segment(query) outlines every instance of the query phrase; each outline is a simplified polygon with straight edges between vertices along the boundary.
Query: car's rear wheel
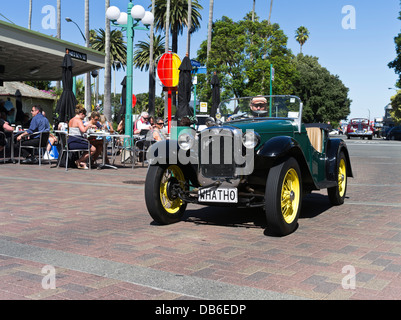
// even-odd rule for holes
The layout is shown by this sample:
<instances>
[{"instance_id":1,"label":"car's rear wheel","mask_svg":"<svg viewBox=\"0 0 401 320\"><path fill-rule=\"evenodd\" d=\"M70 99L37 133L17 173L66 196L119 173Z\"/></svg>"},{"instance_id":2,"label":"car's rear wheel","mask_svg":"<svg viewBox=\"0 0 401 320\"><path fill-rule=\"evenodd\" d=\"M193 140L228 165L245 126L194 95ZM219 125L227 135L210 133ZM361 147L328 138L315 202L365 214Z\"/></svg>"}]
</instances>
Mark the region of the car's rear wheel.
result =
<instances>
[{"instance_id":1,"label":"car's rear wheel","mask_svg":"<svg viewBox=\"0 0 401 320\"><path fill-rule=\"evenodd\" d=\"M299 215L301 210L302 192L302 180L298 163L294 158L289 158L289 159L271 168L268 175L267 179L265 195L265 208L267 223L267 232L273 235L284 236L290 234L296 229Z\"/></svg>"},{"instance_id":2,"label":"car's rear wheel","mask_svg":"<svg viewBox=\"0 0 401 320\"><path fill-rule=\"evenodd\" d=\"M169 224L179 222L186 209L187 203L180 199L177 192L178 187L185 191L186 185L186 180L182 169L176 165L168 165L166 166L150 166L146 177L145 186L145 200L148 211L152 218L159 224Z\"/></svg>"},{"instance_id":3,"label":"car's rear wheel","mask_svg":"<svg viewBox=\"0 0 401 320\"><path fill-rule=\"evenodd\" d=\"M338 178L337 186L329 188L328 189L328 194L331 204L336 205L340 205L344 203L347 187L347 165L345 156L343 152L341 152L337 160L337 180Z\"/></svg>"}]
</instances>

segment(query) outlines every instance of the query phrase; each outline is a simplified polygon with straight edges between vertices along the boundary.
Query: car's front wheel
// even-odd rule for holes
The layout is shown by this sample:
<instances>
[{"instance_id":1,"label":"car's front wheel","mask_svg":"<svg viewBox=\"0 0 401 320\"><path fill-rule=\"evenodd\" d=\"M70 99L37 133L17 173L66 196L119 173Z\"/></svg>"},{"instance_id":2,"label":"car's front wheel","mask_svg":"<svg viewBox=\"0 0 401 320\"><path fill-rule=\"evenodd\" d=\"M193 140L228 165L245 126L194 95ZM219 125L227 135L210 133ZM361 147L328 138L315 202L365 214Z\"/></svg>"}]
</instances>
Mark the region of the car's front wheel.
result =
<instances>
[{"instance_id":1,"label":"car's front wheel","mask_svg":"<svg viewBox=\"0 0 401 320\"><path fill-rule=\"evenodd\" d=\"M267 179L265 195L265 209L267 221L267 229L268 233L279 236L284 236L293 232L296 228L299 215L301 210L302 194L302 180L298 163L294 158L289 158L289 159L271 168L268 175Z\"/></svg>"},{"instance_id":2,"label":"car's front wheel","mask_svg":"<svg viewBox=\"0 0 401 320\"><path fill-rule=\"evenodd\" d=\"M145 184L145 200L148 211L154 221L160 224L171 224L179 221L184 213L187 205L188 204L178 197L178 189L185 190L186 186L186 180L182 169L176 165L159 166L150 166L147 173Z\"/></svg>"}]
</instances>

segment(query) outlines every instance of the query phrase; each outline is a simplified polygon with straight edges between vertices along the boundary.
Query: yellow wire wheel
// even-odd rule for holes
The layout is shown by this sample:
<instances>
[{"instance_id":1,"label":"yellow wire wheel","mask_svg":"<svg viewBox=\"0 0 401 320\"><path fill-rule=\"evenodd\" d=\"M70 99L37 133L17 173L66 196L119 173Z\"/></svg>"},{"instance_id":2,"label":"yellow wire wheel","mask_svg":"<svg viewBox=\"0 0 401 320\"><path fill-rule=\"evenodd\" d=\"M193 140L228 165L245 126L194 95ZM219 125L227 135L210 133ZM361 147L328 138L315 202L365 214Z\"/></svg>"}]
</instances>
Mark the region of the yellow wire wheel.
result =
<instances>
[{"instance_id":1,"label":"yellow wire wheel","mask_svg":"<svg viewBox=\"0 0 401 320\"><path fill-rule=\"evenodd\" d=\"M173 214L179 211L183 203L183 201L173 192L172 188L174 183L179 183L183 190L185 186L185 178L183 173L181 169L176 165L172 165L165 169L160 182L160 197L161 203L163 207L168 213Z\"/></svg>"},{"instance_id":2,"label":"yellow wire wheel","mask_svg":"<svg viewBox=\"0 0 401 320\"><path fill-rule=\"evenodd\" d=\"M266 230L270 235L283 236L290 234L297 228L299 215L301 210L302 190L302 179L298 162L295 158L290 157L290 158L278 164L270 169L267 178L265 194L265 210L267 222L267 226Z\"/></svg>"},{"instance_id":3,"label":"yellow wire wheel","mask_svg":"<svg viewBox=\"0 0 401 320\"><path fill-rule=\"evenodd\" d=\"M299 177L296 171L292 168L287 171L287 172L283 181L281 195L281 211L284 219L286 223L291 224L294 220L296 218L300 202L300 182Z\"/></svg>"},{"instance_id":4,"label":"yellow wire wheel","mask_svg":"<svg viewBox=\"0 0 401 320\"><path fill-rule=\"evenodd\" d=\"M337 160L337 172L336 170L337 178L337 185L333 187L328 188L328 193L329 199L332 205L340 205L344 203L347 187L347 162L345 156L343 152L340 152L340 153Z\"/></svg>"},{"instance_id":5,"label":"yellow wire wheel","mask_svg":"<svg viewBox=\"0 0 401 320\"><path fill-rule=\"evenodd\" d=\"M185 175L181 167L177 165L151 165L148 170L145 182L145 202L149 213L154 220L156 222L160 224L170 224L180 221L186 209L187 203L180 198L179 194L182 190L186 190L187 186Z\"/></svg>"},{"instance_id":6,"label":"yellow wire wheel","mask_svg":"<svg viewBox=\"0 0 401 320\"><path fill-rule=\"evenodd\" d=\"M345 195L347 179L346 170L346 164L344 159L342 158L340 161L339 165L338 176L338 184L339 194L342 198Z\"/></svg>"}]
</instances>

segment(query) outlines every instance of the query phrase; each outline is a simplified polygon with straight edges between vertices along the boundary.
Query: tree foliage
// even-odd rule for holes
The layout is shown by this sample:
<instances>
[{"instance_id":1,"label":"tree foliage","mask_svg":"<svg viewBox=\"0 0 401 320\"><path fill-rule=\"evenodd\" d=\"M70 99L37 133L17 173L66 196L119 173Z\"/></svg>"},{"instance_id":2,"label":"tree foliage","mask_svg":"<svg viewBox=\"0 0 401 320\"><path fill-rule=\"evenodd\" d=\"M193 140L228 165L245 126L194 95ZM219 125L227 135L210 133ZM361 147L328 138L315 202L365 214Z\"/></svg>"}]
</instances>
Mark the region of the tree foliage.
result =
<instances>
[{"instance_id":1,"label":"tree foliage","mask_svg":"<svg viewBox=\"0 0 401 320\"><path fill-rule=\"evenodd\" d=\"M309 33L308 29L304 26L300 26L296 31L296 33L295 37L296 41L300 44L300 53L302 53L302 48L303 46L309 38Z\"/></svg>"},{"instance_id":2,"label":"tree foliage","mask_svg":"<svg viewBox=\"0 0 401 320\"><path fill-rule=\"evenodd\" d=\"M115 69L119 70L120 68L124 68L127 62L127 49L124 41L122 32L119 30L112 30L110 33L110 52L111 66ZM91 48L101 52L105 52L105 30L101 28L98 30L90 30L90 40ZM117 64L112 64L114 60Z\"/></svg>"},{"instance_id":3,"label":"tree foliage","mask_svg":"<svg viewBox=\"0 0 401 320\"><path fill-rule=\"evenodd\" d=\"M295 66L292 60L293 56L291 52L287 47L287 37L277 24L269 25L267 20L260 21L256 16L254 22L251 21L251 12L243 20L236 22L225 16L215 22L213 26L211 49L207 63L208 77L212 76L213 71L218 72L222 88L222 98L229 97L241 97L262 94L269 94L270 86L270 63L275 66L274 94L290 94L293 90L292 81L295 75ZM207 53L207 41L205 40L198 51L198 60L206 65ZM205 77L200 77L201 90L199 97L210 96L210 86L205 86Z\"/></svg>"},{"instance_id":4,"label":"tree foliage","mask_svg":"<svg viewBox=\"0 0 401 320\"><path fill-rule=\"evenodd\" d=\"M149 70L150 52L150 41L147 42L143 41L139 41L135 46L136 49L133 55L134 66L142 71L144 70L147 71ZM164 45L165 47L164 37L160 35L156 35L158 36L154 36L153 45L153 60L155 64L157 58L161 56L164 52Z\"/></svg>"},{"instance_id":5,"label":"tree foliage","mask_svg":"<svg viewBox=\"0 0 401 320\"><path fill-rule=\"evenodd\" d=\"M178 35L182 33L184 29L188 24L188 0L170 0L170 31L172 35L172 51L177 53L178 43ZM155 0L155 10L154 14L155 18L155 26L156 30L160 31L165 29L166 19L166 0ZM201 16L200 12L203 8L198 2L198 0L192 0L191 26L191 32L197 31L200 27Z\"/></svg>"},{"instance_id":6,"label":"tree foliage","mask_svg":"<svg viewBox=\"0 0 401 320\"><path fill-rule=\"evenodd\" d=\"M396 125L400 125L401 123L401 91L399 90L395 96L391 97L391 105L393 110L390 113L391 117Z\"/></svg>"},{"instance_id":7,"label":"tree foliage","mask_svg":"<svg viewBox=\"0 0 401 320\"><path fill-rule=\"evenodd\" d=\"M303 112L303 120L306 122L338 122L348 116L350 112L351 101L348 97L348 93L349 89L342 83L338 76L330 74L328 70L320 65L317 57L315 57L299 54L295 60L297 71L297 76L294 82L295 90L295 95L299 96L304 103Z\"/></svg>"},{"instance_id":8,"label":"tree foliage","mask_svg":"<svg viewBox=\"0 0 401 320\"><path fill-rule=\"evenodd\" d=\"M388 64L388 67L394 69L394 71L399 77L398 82L397 80L396 86L401 89L401 33L400 33L394 38L396 53L396 57L393 61ZM401 20L401 12L400 10L398 19Z\"/></svg>"}]
</instances>

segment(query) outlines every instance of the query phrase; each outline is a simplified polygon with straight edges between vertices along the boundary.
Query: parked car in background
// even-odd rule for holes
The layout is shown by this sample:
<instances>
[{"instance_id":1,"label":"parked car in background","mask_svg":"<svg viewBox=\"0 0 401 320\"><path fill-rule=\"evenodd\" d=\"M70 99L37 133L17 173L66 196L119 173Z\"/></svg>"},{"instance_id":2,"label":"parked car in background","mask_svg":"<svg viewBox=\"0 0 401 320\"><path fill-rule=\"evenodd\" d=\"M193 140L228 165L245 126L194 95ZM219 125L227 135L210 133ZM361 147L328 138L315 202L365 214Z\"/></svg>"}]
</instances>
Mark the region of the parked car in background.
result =
<instances>
[{"instance_id":1,"label":"parked car in background","mask_svg":"<svg viewBox=\"0 0 401 320\"><path fill-rule=\"evenodd\" d=\"M390 129L387 134L386 137L387 140L401 140L401 126L395 126Z\"/></svg>"},{"instance_id":2,"label":"parked car in background","mask_svg":"<svg viewBox=\"0 0 401 320\"><path fill-rule=\"evenodd\" d=\"M363 139L364 139L365 137L372 141L374 130L371 124L370 123L369 119L363 118L353 118L355 119L351 119L348 125L345 133L348 140L352 137L359 137Z\"/></svg>"},{"instance_id":3,"label":"parked car in background","mask_svg":"<svg viewBox=\"0 0 401 320\"><path fill-rule=\"evenodd\" d=\"M374 118L373 129L374 127L374 137L375 135L378 139L379 138L383 136L383 117L376 117L378 118Z\"/></svg>"}]
</instances>

